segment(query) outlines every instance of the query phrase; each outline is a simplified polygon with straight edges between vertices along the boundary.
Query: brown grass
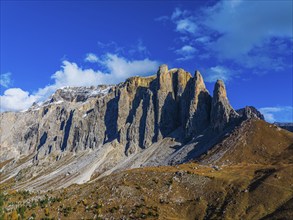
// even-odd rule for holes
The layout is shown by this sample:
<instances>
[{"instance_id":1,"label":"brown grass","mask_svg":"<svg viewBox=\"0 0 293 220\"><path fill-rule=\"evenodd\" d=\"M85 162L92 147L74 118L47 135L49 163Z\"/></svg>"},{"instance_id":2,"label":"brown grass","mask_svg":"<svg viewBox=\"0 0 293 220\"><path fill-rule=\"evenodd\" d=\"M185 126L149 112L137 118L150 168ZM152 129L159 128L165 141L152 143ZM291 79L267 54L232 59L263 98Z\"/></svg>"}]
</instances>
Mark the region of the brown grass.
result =
<instances>
[{"instance_id":1,"label":"brown grass","mask_svg":"<svg viewBox=\"0 0 293 220\"><path fill-rule=\"evenodd\" d=\"M25 216L37 215L37 219L45 217L67 219L92 219L99 216L103 219L112 217L115 219L123 217L130 219L217 219L258 219L274 212L293 197L293 190L292 185L293 179L292 175L288 175L292 169L292 164L274 165L249 165L241 164L233 166L222 167L218 170L194 163L189 163L178 166L150 167L130 170L108 176L89 184L74 185L66 189L53 192L33 193L24 198L22 192L8 192L8 199L3 206L11 208L7 211L8 217L19 204L30 208L35 200L36 207L26 209ZM273 169L273 173L268 173L266 178L260 179L261 172Z\"/></svg>"},{"instance_id":2,"label":"brown grass","mask_svg":"<svg viewBox=\"0 0 293 220\"><path fill-rule=\"evenodd\" d=\"M221 145L211 150L211 154L216 153L226 147L230 150L217 162L218 166L204 165L197 163L189 163L175 166L148 167L129 170L113 174L82 185L73 185L65 189L53 191L28 193L21 191L10 191L15 182L13 179L0 185L1 192L5 194L4 208L6 217L12 218L16 211L20 212L19 207L26 207L24 213L25 219L33 215L37 219L45 218L64 219L164 219L272 219L280 218L285 219L293 219L293 183L292 142L293 134L261 121L249 121Z\"/></svg>"}]
</instances>

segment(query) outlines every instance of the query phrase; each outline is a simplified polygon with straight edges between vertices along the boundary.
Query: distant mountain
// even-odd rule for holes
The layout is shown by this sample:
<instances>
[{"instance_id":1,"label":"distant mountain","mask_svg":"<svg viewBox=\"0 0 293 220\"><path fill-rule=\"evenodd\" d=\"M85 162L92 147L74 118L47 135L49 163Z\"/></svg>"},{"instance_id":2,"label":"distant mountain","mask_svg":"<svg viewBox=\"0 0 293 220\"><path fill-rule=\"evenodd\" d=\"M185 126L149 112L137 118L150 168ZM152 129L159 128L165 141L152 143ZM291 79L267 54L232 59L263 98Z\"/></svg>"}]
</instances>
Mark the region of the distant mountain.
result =
<instances>
[{"instance_id":1,"label":"distant mountain","mask_svg":"<svg viewBox=\"0 0 293 220\"><path fill-rule=\"evenodd\" d=\"M279 122L274 122L275 125L282 128L287 130L293 132L293 123L289 123Z\"/></svg>"},{"instance_id":2,"label":"distant mountain","mask_svg":"<svg viewBox=\"0 0 293 220\"><path fill-rule=\"evenodd\" d=\"M44 103L36 103L24 112L1 112L0 143L0 184L0 189L28 190L35 191L60 189L63 194L68 191L62 191L63 186L73 190L73 184L97 184L102 179L106 185L111 185L112 178L119 182L137 178L137 189L143 185L140 175L135 171L124 171L135 168L156 166L160 168L144 168L139 170L143 173L153 169L153 178L158 177L158 182L166 178L160 174L176 172L179 179L187 173L194 174L195 180L190 177L186 184L187 190L198 190L195 186L202 187L214 178L221 183L224 188L225 200L218 194L219 201L211 195L202 199L203 213L183 215L185 219L204 218L229 218L236 219L242 216L252 218L263 217L275 211L284 202L292 197L292 192L283 195L284 199L279 198L268 204L271 209L253 217L253 213L241 206L241 210L225 215L226 206L235 195L227 185L230 177L227 173L230 166L232 171L241 175L248 175L249 181L244 180L237 186L249 191L274 173L271 169L279 169L292 165L293 133L282 129L282 125L273 125L265 122L263 115L250 105L235 111L229 102L224 83L220 79L216 82L212 97L207 90L201 75L197 70L194 76L182 69L169 69L163 64L155 75L147 77L133 77L117 85L85 87L65 87L58 90ZM185 168L194 164L205 172L219 171L218 174L224 176L211 176ZM171 207L178 209L174 206L167 206L159 211L151 211L167 218L181 218L167 214ZM111 218L111 212L115 217L123 216L127 218L130 214L122 213L115 215L106 208L103 215ZM212 192L216 194L223 189L212 181ZM184 188L178 188L178 200L183 199L187 205L186 195L179 194ZM160 202L159 193L151 195L158 200L155 204L161 207L166 201ZM111 194L100 199L105 201L111 199L119 204L123 201L114 199ZM201 197L196 191L197 198L190 207L196 209ZM90 194L87 185L82 185L80 189L84 194ZM290 188L289 184L279 182L280 186ZM256 203L249 201L246 207ZM258 171L259 168L270 171ZM199 184L196 178L202 179ZM135 219L143 218L135 215ZM287 179L293 179L292 174ZM133 187L132 182L128 187ZM159 190L154 184L155 190ZM242 198L236 201L242 202Z\"/></svg>"}]
</instances>

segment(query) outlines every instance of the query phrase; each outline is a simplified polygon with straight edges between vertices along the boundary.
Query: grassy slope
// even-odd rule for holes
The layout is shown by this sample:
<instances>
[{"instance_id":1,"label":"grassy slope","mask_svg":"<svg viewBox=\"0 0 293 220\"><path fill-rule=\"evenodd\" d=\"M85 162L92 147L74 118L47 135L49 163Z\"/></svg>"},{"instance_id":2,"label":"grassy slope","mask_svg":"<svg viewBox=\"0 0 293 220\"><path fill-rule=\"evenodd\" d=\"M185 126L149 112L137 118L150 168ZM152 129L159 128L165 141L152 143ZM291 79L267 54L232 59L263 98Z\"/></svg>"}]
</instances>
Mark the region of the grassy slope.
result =
<instances>
[{"instance_id":1,"label":"grassy slope","mask_svg":"<svg viewBox=\"0 0 293 220\"><path fill-rule=\"evenodd\" d=\"M258 164L262 164L293 163L293 133L261 120L247 120L240 127L235 129L228 137L211 149L207 155L202 156L202 161L209 164L214 163L222 165L226 164L230 165L239 163Z\"/></svg>"},{"instance_id":2,"label":"grassy slope","mask_svg":"<svg viewBox=\"0 0 293 220\"><path fill-rule=\"evenodd\" d=\"M249 121L235 132L220 145L213 149L203 160L208 161L210 156L221 152L225 152L215 163L221 166L210 167L195 163L184 164L177 166L155 167L148 167L120 172L82 185L74 185L62 190L54 191L29 193L25 191L11 191L11 186L15 184L14 179L0 186L1 192L5 193L0 199L2 203L3 217L10 219L17 213L27 218L32 215L36 219L46 218L63 219L120 219L124 217L128 219L222 219L293 219L293 211L292 207L293 193L292 134L261 121Z\"/></svg>"},{"instance_id":3,"label":"grassy slope","mask_svg":"<svg viewBox=\"0 0 293 220\"><path fill-rule=\"evenodd\" d=\"M285 210L293 196L292 175L288 175L292 170L292 165L237 165L224 167L219 170L193 163L172 167L151 167L131 170L111 175L88 184L72 186L63 190L53 192L35 193L8 191L4 205L7 210L8 216L12 214L12 210L17 207L26 207L24 216L28 217L35 214L37 219L48 217L57 219L58 215L63 219L93 219L98 216L102 218L111 217L117 219L123 216L135 219L223 219L258 219L272 215L280 215L280 210ZM293 210L287 209L286 217L293 216Z\"/></svg>"}]
</instances>

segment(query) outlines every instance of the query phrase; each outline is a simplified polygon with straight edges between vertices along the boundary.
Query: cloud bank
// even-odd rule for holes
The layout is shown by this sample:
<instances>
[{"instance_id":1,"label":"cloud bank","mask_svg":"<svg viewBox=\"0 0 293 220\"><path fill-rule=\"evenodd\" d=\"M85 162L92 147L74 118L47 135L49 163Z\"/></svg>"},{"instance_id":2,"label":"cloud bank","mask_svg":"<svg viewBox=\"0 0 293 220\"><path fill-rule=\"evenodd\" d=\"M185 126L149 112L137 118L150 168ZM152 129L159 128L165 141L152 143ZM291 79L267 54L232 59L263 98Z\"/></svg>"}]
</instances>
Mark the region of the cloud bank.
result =
<instances>
[{"instance_id":1,"label":"cloud bank","mask_svg":"<svg viewBox=\"0 0 293 220\"><path fill-rule=\"evenodd\" d=\"M228 67L219 66L215 66L210 68L204 73L205 82L215 82L219 79L223 80L223 81L227 82L233 79L234 76L235 78L235 71L232 70L227 68Z\"/></svg>"},{"instance_id":2,"label":"cloud bank","mask_svg":"<svg viewBox=\"0 0 293 220\"><path fill-rule=\"evenodd\" d=\"M291 106L279 106L275 107L265 107L257 109L264 115L266 121L273 123L274 122L293 122L293 107Z\"/></svg>"},{"instance_id":3,"label":"cloud bank","mask_svg":"<svg viewBox=\"0 0 293 220\"><path fill-rule=\"evenodd\" d=\"M177 61L184 62L193 58L197 57L202 60L208 61L215 66L215 62L225 68L228 63L233 63L239 69L250 69L252 73L259 74L264 74L269 71L273 70L277 72L286 68L292 68L292 52L293 29L292 16L293 1L265 1L223 0L214 3L211 7L206 5L193 11L189 9L175 8L173 12L169 16L165 15L155 20L174 26L174 33L177 33L177 39L174 51L175 55L180 56ZM185 45L197 49L194 53L184 56L179 52ZM231 77L229 74L225 77ZM206 68L214 68L210 66Z\"/></svg>"},{"instance_id":4,"label":"cloud bank","mask_svg":"<svg viewBox=\"0 0 293 220\"><path fill-rule=\"evenodd\" d=\"M98 57L94 54L93 53L89 53L86 55L85 62L87 62L94 63L98 61Z\"/></svg>"},{"instance_id":5,"label":"cloud bank","mask_svg":"<svg viewBox=\"0 0 293 220\"><path fill-rule=\"evenodd\" d=\"M273 70L277 72L287 67L292 66L292 42L293 32L292 16L293 1L245 1L240 0L236 1L222 1L211 7L203 10L203 18L200 23L202 28L201 37L213 36L208 42L203 45L207 53L212 52L219 62L224 61L234 62L243 68L250 68L254 74L264 74L269 71Z\"/></svg>"},{"instance_id":6,"label":"cloud bank","mask_svg":"<svg viewBox=\"0 0 293 220\"><path fill-rule=\"evenodd\" d=\"M77 65L76 63L65 60L62 64L61 69L55 72L51 77L54 81L54 83L38 90L32 94L19 88L11 88L6 90L2 96L0 96L0 108L1 112L6 111L20 111L28 108L35 102L43 101L49 97L57 89L66 86L88 86L104 84L115 84L125 80L125 79L137 74L142 75L152 74L157 70L159 63L148 58L140 60L130 60L124 57L122 57L116 54L107 53L102 58L98 58L95 54L88 54L85 59L87 61L92 63L96 61L104 71L95 70L91 68L85 69Z\"/></svg>"},{"instance_id":7,"label":"cloud bank","mask_svg":"<svg viewBox=\"0 0 293 220\"><path fill-rule=\"evenodd\" d=\"M193 47L189 45L185 45L183 46L179 49L178 49L174 52L182 57L178 58L176 59L178 60L188 60L193 58L195 53L197 52L196 48Z\"/></svg>"},{"instance_id":8,"label":"cloud bank","mask_svg":"<svg viewBox=\"0 0 293 220\"><path fill-rule=\"evenodd\" d=\"M23 91L22 89L18 88L10 88L12 89L8 89L5 91L3 96L0 96L0 101L1 111L20 111L29 108L36 100L37 102L37 97L34 95L30 95L29 92Z\"/></svg>"}]
</instances>

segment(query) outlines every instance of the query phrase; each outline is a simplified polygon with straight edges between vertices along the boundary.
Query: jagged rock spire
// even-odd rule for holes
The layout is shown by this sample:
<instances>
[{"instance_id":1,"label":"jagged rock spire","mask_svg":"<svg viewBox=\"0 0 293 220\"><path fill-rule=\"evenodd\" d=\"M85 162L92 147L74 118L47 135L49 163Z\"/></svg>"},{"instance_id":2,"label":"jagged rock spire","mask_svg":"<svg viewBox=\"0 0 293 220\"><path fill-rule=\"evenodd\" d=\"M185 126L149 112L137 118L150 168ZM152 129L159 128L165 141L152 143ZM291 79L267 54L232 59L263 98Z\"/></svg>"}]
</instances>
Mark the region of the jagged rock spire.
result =
<instances>
[{"instance_id":1,"label":"jagged rock spire","mask_svg":"<svg viewBox=\"0 0 293 220\"><path fill-rule=\"evenodd\" d=\"M193 77L190 73L182 69L173 68L169 70L167 65L161 65L155 75L147 77L133 77L116 86L107 87L101 86L89 88L64 88L55 92L51 99L41 105L27 111L17 123L8 119L4 126L12 124L15 130L4 143L0 141L0 145L7 147L15 145L24 152L33 152L32 146L39 146L38 153L38 158L45 157L49 152L67 150L79 151L84 149L95 148L116 140L120 145L125 147L126 156L150 146L161 139L176 134L184 141L188 141L206 130L220 131L231 125L252 117L260 117L260 114L251 108L247 108L237 114L228 102L224 81L218 80L214 88L213 98L209 95L200 72L196 71ZM28 129L23 129L24 124ZM44 134L47 138L41 138Z\"/></svg>"},{"instance_id":2,"label":"jagged rock spire","mask_svg":"<svg viewBox=\"0 0 293 220\"><path fill-rule=\"evenodd\" d=\"M194 76L194 77L196 84L196 89L203 90L205 90L206 89L205 84L203 78L201 74L198 70L196 70Z\"/></svg>"},{"instance_id":3,"label":"jagged rock spire","mask_svg":"<svg viewBox=\"0 0 293 220\"><path fill-rule=\"evenodd\" d=\"M214 87L213 96L214 97L216 98L212 100L218 100L222 98L228 99L227 98L227 94L224 82L223 81L218 79Z\"/></svg>"},{"instance_id":4,"label":"jagged rock spire","mask_svg":"<svg viewBox=\"0 0 293 220\"><path fill-rule=\"evenodd\" d=\"M155 139L158 140L164 137L174 130L182 124L183 112L187 108L182 101L182 96L185 90L189 80L192 78L191 74L187 72L182 69L174 69L168 70L167 65L161 65L157 73L157 91L155 91L156 101L156 115L155 119L158 129Z\"/></svg>"},{"instance_id":5,"label":"jagged rock spire","mask_svg":"<svg viewBox=\"0 0 293 220\"><path fill-rule=\"evenodd\" d=\"M172 79L171 75L168 71L168 66L165 64L164 64L160 66L157 72L157 89L163 92L168 92L172 91Z\"/></svg>"},{"instance_id":6,"label":"jagged rock spire","mask_svg":"<svg viewBox=\"0 0 293 220\"><path fill-rule=\"evenodd\" d=\"M163 74L168 72L168 66L165 64L163 64L159 66L158 74Z\"/></svg>"},{"instance_id":7,"label":"jagged rock spire","mask_svg":"<svg viewBox=\"0 0 293 220\"><path fill-rule=\"evenodd\" d=\"M225 85L223 81L218 79L214 87L212 102L210 119L211 117L211 124L214 129L219 131L223 129L226 125L228 125L230 121L238 115L232 107L229 102L227 96Z\"/></svg>"},{"instance_id":8,"label":"jagged rock spire","mask_svg":"<svg viewBox=\"0 0 293 220\"><path fill-rule=\"evenodd\" d=\"M195 71L194 77L192 79L190 85L190 95L189 100L190 102L189 109L186 126L186 137L189 138L193 136L197 133L200 132L205 129L209 125L210 115L209 116L211 105L211 98L206 88L202 77L199 71Z\"/></svg>"}]
</instances>

